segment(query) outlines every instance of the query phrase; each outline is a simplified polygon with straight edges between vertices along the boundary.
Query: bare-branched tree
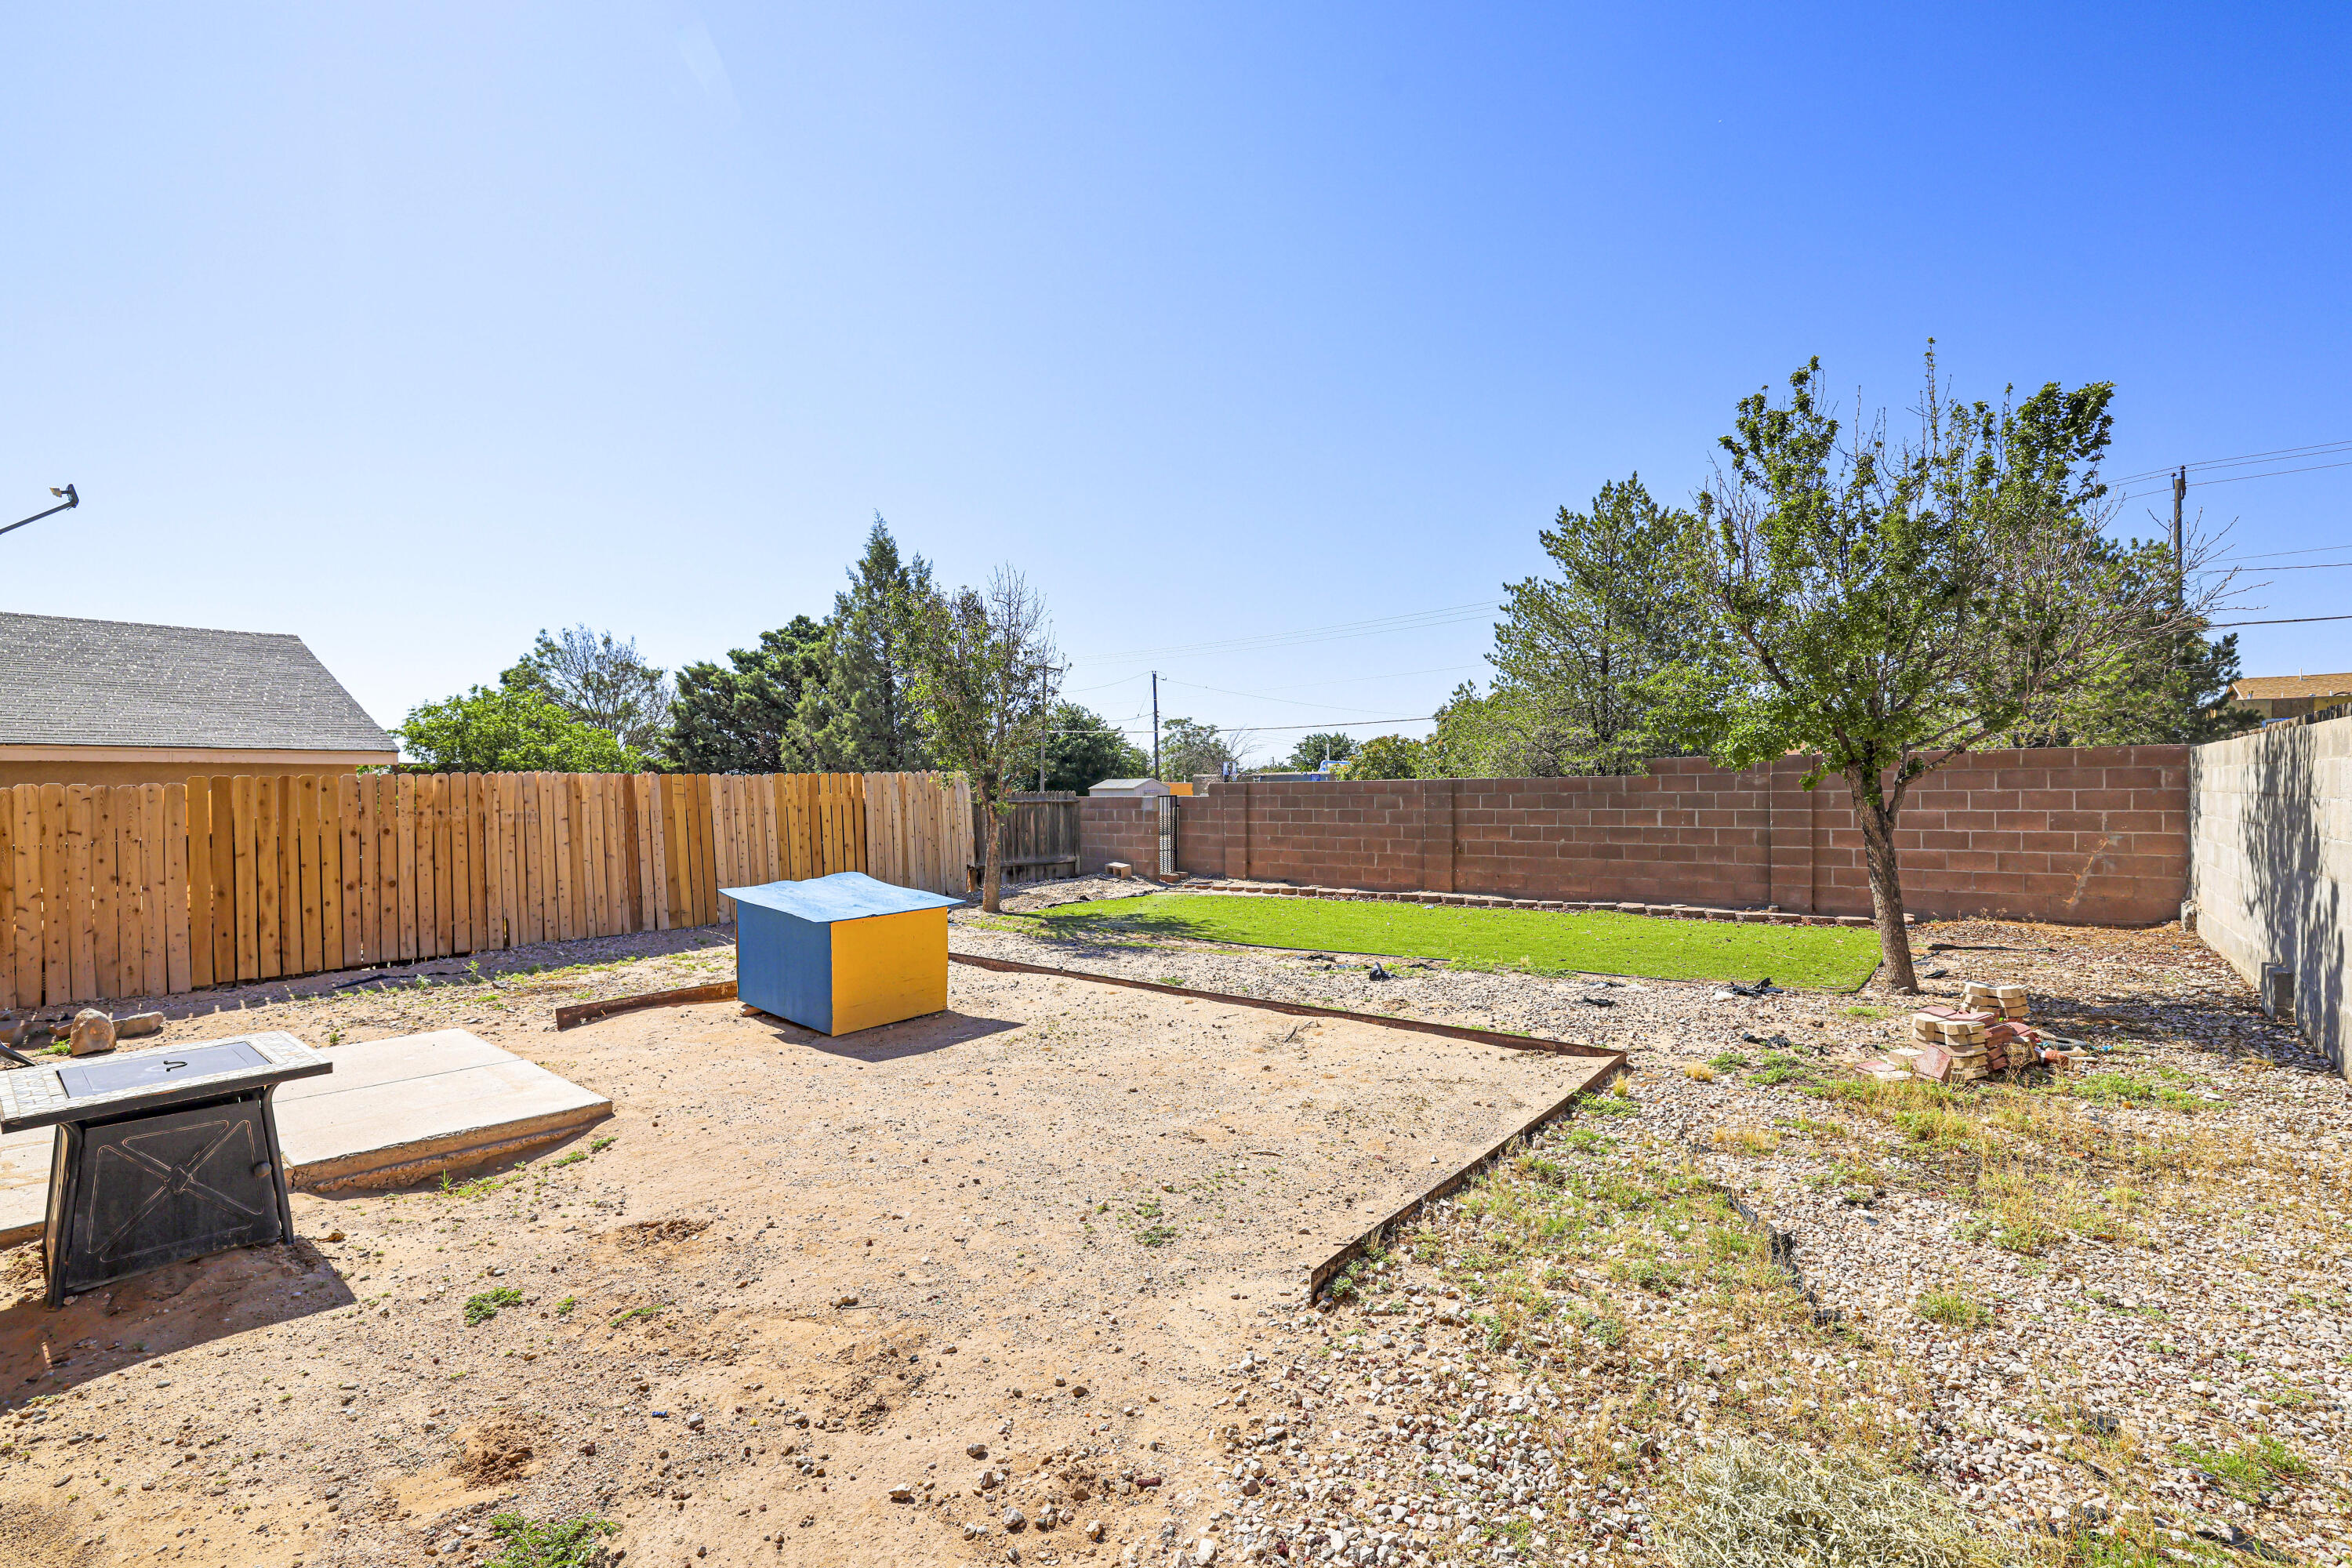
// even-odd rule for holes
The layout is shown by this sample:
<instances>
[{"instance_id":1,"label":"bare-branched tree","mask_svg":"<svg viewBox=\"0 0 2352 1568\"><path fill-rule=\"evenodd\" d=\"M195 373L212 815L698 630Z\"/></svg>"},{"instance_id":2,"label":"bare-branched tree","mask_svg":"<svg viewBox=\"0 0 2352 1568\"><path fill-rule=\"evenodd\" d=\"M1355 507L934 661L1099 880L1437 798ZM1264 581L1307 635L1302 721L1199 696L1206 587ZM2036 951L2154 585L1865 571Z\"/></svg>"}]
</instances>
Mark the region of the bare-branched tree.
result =
<instances>
[{"instance_id":1,"label":"bare-branched tree","mask_svg":"<svg viewBox=\"0 0 2352 1568\"><path fill-rule=\"evenodd\" d=\"M1916 991L1899 879L1895 831L1906 793L1921 776L1973 749L2056 718L2074 696L2160 642L2200 631L2232 578L2201 571L2208 547L2194 541L2176 563L2167 544L2117 541L2103 531L2114 510L2095 471L2109 441L2111 385L2044 386L2021 402L1954 404L1937 377L1931 344L1916 437L1890 446L1882 416L1847 439L1817 396L1818 360L1794 374L1784 406L1759 393L1741 402L1715 485L1702 496L1683 560L1689 584L1711 611L1707 631L1675 673L1678 721L1726 766L1748 767L1797 752L1819 758L1806 787L1832 773L1844 781L1856 810L1888 978L1899 991Z\"/></svg>"},{"instance_id":2,"label":"bare-branched tree","mask_svg":"<svg viewBox=\"0 0 2352 1568\"><path fill-rule=\"evenodd\" d=\"M625 747L647 753L658 750L667 725L675 691L664 670L646 662L633 640L580 625L552 635L541 629L530 651L500 677L506 689L536 690L572 718L613 734Z\"/></svg>"},{"instance_id":3,"label":"bare-branched tree","mask_svg":"<svg viewBox=\"0 0 2352 1568\"><path fill-rule=\"evenodd\" d=\"M1016 570L998 569L985 589L968 586L949 595L929 594L909 603L908 637L916 698L931 754L944 766L963 771L984 814L982 908L992 912L1001 909L1003 822L1011 810L1010 795L1034 770L1041 737L1051 725L1062 673L1043 599Z\"/></svg>"}]
</instances>

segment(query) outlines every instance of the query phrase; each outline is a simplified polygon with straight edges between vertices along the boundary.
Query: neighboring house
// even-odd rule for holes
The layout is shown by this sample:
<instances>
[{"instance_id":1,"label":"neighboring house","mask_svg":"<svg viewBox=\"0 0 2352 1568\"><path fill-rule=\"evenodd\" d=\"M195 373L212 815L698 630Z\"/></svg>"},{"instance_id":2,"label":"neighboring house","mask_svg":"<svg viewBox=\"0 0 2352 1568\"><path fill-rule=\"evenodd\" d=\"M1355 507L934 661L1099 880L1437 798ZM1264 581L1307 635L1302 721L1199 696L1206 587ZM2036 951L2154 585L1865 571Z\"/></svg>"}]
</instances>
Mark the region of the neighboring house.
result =
<instances>
[{"instance_id":1,"label":"neighboring house","mask_svg":"<svg viewBox=\"0 0 2352 1568\"><path fill-rule=\"evenodd\" d=\"M343 771L397 763L397 746L296 636L0 613L0 783L121 784L181 782L196 773L278 774Z\"/></svg>"},{"instance_id":2,"label":"neighboring house","mask_svg":"<svg viewBox=\"0 0 2352 1568\"><path fill-rule=\"evenodd\" d=\"M2243 678L2231 687L2231 703L2260 712L2266 721L2297 717L2352 700L2352 672L2326 674Z\"/></svg>"}]
</instances>

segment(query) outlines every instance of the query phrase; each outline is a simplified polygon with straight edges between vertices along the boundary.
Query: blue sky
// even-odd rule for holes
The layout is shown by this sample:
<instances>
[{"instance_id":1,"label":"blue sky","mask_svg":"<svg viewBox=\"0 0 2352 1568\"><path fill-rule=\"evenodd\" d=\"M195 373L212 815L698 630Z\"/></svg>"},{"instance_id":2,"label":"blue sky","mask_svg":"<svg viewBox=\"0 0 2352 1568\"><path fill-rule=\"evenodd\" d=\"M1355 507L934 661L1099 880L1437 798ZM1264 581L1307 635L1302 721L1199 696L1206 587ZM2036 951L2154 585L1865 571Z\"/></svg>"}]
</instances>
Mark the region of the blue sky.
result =
<instances>
[{"instance_id":1,"label":"blue sky","mask_svg":"<svg viewBox=\"0 0 2352 1568\"><path fill-rule=\"evenodd\" d=\"M1536 569L1538 528L1628 471L1677 500L1698 485L1736 400L1820 353L1833 384L1904 408L1928 336L1962 394L2057 381L2117 383L2116 473L2352 439L2349 12L2319 6L860 6L15 7L0 24L12 81L1 119L0 509L10 521L71 479L88 504L0 540L10 608L299 632L388 725L414 704L494 677L543 625L609 626L674 667L826 605L875 511L955 582L1013 562L1048 595L1079 699L1129 721L1161 668L1164 711L1261 727L1422 715L1479 664L1497 584ZM2352 559L2352 465L2192 489L2251 565ZM2248 671L2352 668L2352 622L2247 628ZM2279 572L2247 616L2340 614L2352 571ZM1274 637L1382 619L1370 636Z\"/></svg>"}]
</instances>

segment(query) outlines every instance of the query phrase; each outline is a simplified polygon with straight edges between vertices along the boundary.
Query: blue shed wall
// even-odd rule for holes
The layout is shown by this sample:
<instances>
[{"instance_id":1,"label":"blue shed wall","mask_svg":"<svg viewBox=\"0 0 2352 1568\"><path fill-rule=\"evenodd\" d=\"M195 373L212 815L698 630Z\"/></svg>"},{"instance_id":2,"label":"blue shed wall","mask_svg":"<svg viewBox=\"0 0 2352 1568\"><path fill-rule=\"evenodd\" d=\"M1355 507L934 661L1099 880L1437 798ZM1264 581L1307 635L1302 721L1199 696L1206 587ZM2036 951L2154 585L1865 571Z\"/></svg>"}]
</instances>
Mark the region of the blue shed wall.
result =
<instances>
[{"instance_id":1,"label":"blue shed wall","mask_svg":"<svg viewBox=\"0 0 2352 1568\"><path fill-rule=\"evenodd\" d=\"M738 999L755 1008L822 1033L831 1034L833 1013L831 928L748 901L737 902Z\"/></svg>"}]
</instances>

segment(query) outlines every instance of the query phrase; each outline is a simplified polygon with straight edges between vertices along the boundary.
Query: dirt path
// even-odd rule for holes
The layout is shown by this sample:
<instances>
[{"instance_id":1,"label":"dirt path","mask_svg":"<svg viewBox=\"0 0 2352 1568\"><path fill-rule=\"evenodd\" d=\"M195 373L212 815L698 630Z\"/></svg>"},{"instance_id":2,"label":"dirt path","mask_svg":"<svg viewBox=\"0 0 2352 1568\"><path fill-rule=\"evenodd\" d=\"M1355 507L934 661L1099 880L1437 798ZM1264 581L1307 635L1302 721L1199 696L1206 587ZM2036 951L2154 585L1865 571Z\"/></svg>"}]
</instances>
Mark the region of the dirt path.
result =
<instances>
[{"instance_id":1,"label":"dirt path","mask_svg":"<svg viewBox=\"0 0 2352 1568\"><path fill-rule=\"evenodd\" d=\"M718 1005L627 1016L557 1036L546 1025L555 1002L689 983L731 953L680 949L601 971L254 1005L175 1023L173 1042L280 1026L321 1045L459 1024L612 1097L617 1115L586 1138L452 1191L296 1197L299 1244L182 1265L46 1313L30 1248L6 1254L0 1289L0 1384L26 1405L0 1424L0 1563L367 1564L485 1558L493 1512L614 1519L628 1564L1004 1562L1009 1508L1024 1563L1103 1558L1198 1527L1235 1367L1262 1345L1312 1262L1589 1074L1590 1063L1024 975L955 970L949 1015L832 1042ZM1321 1418L1314 1395L1292 1395L1288 1420L1304 1435Z\"/></svg>"}]
</instances>

